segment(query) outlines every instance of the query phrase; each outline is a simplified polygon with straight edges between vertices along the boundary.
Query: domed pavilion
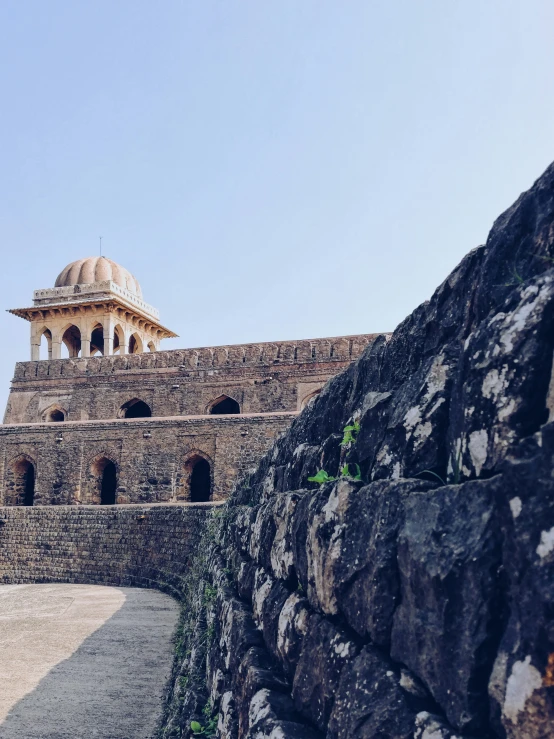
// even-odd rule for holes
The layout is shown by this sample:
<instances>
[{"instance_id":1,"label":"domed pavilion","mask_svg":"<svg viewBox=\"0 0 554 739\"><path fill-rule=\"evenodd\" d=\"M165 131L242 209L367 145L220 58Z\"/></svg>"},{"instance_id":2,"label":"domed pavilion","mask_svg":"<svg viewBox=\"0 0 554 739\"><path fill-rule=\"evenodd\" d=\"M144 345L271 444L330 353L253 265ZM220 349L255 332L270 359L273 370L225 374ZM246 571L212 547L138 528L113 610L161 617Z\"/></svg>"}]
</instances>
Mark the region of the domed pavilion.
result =
<instances>
[{"instance_id":1,"label":"domed pavilion","mask_svg":"<svg viewBox=\"0 0 554 739\"><path fill-rule=\"evenodd\" d=\"M86 357L98 355L131 354L158 350L162 339L177 336L159 323L159 312L143 300L139 281L127 270L110 259L101 256L84 258L69 264L60 272L53 288L34 290L32 307L11 309L12 313L31 322L31 361L40 359L40 345L43 337L47 339L49 360L62 358L62 345L67 348L69 357Z\"/></svg>"}]
</instances>

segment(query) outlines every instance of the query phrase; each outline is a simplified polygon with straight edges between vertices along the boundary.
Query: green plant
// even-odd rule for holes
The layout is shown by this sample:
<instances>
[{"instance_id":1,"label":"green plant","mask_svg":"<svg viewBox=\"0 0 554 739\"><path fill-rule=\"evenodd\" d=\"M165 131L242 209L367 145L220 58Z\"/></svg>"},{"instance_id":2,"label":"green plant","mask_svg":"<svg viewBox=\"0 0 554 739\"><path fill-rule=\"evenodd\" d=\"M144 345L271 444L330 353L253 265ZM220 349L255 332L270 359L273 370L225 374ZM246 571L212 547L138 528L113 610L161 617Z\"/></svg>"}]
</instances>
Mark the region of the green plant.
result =
<instances>
[{"instance_id":1,"label":"green plant","mask_svg":"<svg viewBox=\"0 0 554 739\"><path fill-rule=\"evenodd\" d=\"M213 586L206 582L204 589L204 604L207 605L211 604L215 599L217 595L217 587Z\"/></svg>"},{"instance_id":2,"label":"green plant","mask_svg":"<svg viewBox=\"0 0 554 739\"><path fill-rule=\"evenodd\" d=\"M337 478L331 476L324 470L320 469L314 476L308 477L308 481L317 483L322 484L333 481Z\"/></svg>"},{"instance_id":3,"label":"green plant","mask_svg":"<svg viewBox=\"0 0 554 739\"><path fill-rule=\"evenodd\" d=\"M349 470L349 463L346 463L341 469L341 477L348 477L352 479L362 481L360 466L356 462L354 465L356 469L356 474L352 475Z\"/></svg>"},{"instance_id":4,"label":"green plant","mask_svg":"<svg viewBox=\"0 0 554 739\"><path fill-rule=\"evenodd\" d=\"M202 736L208 739L215 737L217 728L217 716L209 720L205 726L203 726L197 721L191 721L190 727L193 732L194 736Z\"/></svg>"},{"instance_id":5,"label":"green plant","mask_svg":"<svg viewBox=\"0 0 554 739\"><path fill-rule=\"evenodd\" d=\"M347 446L352 443L355 443L357 439L357 436L360 430L360 425L358 421L354 421L353 423L344 427L343 432L343 438L341 442L341 446Z\"/></svg>"}]
</instances>

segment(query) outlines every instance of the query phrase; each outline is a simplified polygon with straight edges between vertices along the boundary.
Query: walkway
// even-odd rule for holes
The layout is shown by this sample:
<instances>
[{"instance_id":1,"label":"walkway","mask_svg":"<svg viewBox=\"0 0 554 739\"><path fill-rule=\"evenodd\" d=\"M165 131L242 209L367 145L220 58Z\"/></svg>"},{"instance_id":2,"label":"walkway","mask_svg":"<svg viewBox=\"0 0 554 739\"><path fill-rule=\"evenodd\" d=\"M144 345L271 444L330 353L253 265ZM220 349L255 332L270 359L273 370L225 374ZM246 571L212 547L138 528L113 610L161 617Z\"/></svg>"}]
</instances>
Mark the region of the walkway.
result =
<instances>
[{"instance_id":1,"label":"walkway","mask_svg":"<svg viewBox=\"0 0 554 739\"><path fill-rule=\"evenodd\" d=\"M51 584L47 585L0 585L0 739L151 739L160 716L163 690L170 673L173 651L172 638L178 618L178 605L170 598L156 591L88 585Z\"/></svg>"}]
</instances>

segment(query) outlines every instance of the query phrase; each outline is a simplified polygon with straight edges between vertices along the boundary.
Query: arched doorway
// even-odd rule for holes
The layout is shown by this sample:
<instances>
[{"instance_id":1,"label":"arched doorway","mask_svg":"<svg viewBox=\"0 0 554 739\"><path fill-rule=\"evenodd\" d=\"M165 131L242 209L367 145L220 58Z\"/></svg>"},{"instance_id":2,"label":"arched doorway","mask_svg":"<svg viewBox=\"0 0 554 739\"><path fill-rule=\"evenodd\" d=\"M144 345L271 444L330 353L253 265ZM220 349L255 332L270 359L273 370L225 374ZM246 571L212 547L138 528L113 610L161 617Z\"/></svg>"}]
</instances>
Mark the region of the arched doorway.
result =
<instances>
[{"instance_id":1,"label":"arched doorway","mask_svg":"<svg viewBox=\"0 0 554 739\"><path fill-rule=\"evenodd\" d=\"M192 502L206 502L211 499L212 487L211 463L202 454L194 452L186 461L185 466L186 478L188 489L188 495L185 497Z\"/></svg>"},{"instance_id":2,"label":"arched doorway","mask_svg":"<svg viewBox=\"0 0 554 739\"><path fill-rule=\"evenodd\" d=\"M35 490L35 467L33 463L25 457L20 457L12 462L9 467L8 484L8 489L12 492L6 496L6 505L21 506L31 506L34 504Z\"/></svg>"},{"instance_id":3,"label":"arched doorway","mask_svg":"<svg viewBox=\"0 0 554 739\"><path fill-rule=\"evenodd\" d=\"M240 407L238 402L229 396L223 395L212 402L208 407L208 413L216 415L223 414L240 414Z\"/></svg>"},{"instance_id":4,"label":"arched doorway","mask_svg":"<svg viewBox=\"0 0 554 739\"><path fill-rule=\"evenodd\" d=\"M116 502L117 474L116 468L114 462L108 461L103 471L102 475L100 501L100 505L114 505Z\"/></svg>"},{"instance_id":5,"label":"arched doorway","mask_svg":"<svg viewBox=\"0 0 554 739\"><path fill-rule=\"evenodd\" d=\"M82 502L104 505L114 505L117 501L117 495L118 477L116 464L110 459L104 456L100 456L93 460L90 467L90 484L88 497Z\"/></svg>"},{"instance_id":6,"label":"arched doorway","mask_svg":"<svg viewBox=\"0 0 554 739\"><path fill-rule=\"evenodd\" d=\"M137 418L152 417L152 412L150 406L142 400L136 398L129 401L122 406L119 413L119 418Z\"/></svg>"}]
</instances>

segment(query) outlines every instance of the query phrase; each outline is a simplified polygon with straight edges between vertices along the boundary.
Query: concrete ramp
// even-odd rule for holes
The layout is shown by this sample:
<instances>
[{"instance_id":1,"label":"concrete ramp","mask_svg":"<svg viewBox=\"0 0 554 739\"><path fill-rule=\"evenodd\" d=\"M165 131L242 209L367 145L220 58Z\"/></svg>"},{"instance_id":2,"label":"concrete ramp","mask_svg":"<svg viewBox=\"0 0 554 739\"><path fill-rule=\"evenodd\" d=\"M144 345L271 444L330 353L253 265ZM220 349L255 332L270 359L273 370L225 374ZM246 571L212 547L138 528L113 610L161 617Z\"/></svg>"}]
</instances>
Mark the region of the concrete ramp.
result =
<instances>
[{"instance_id":1,"label":"concrete ramp","mask_svg":"<svg viewBox=\"0 0 554 739\"><path fill-rule=\"evenodd\" d=\"M49 584L45 585L0 585L0 739L151 739L161 714L163 690L170 673L173 653L172 639L178 619L178 604L168 596L152 590L86 585Z\"/></svg>"}]
</instances>

